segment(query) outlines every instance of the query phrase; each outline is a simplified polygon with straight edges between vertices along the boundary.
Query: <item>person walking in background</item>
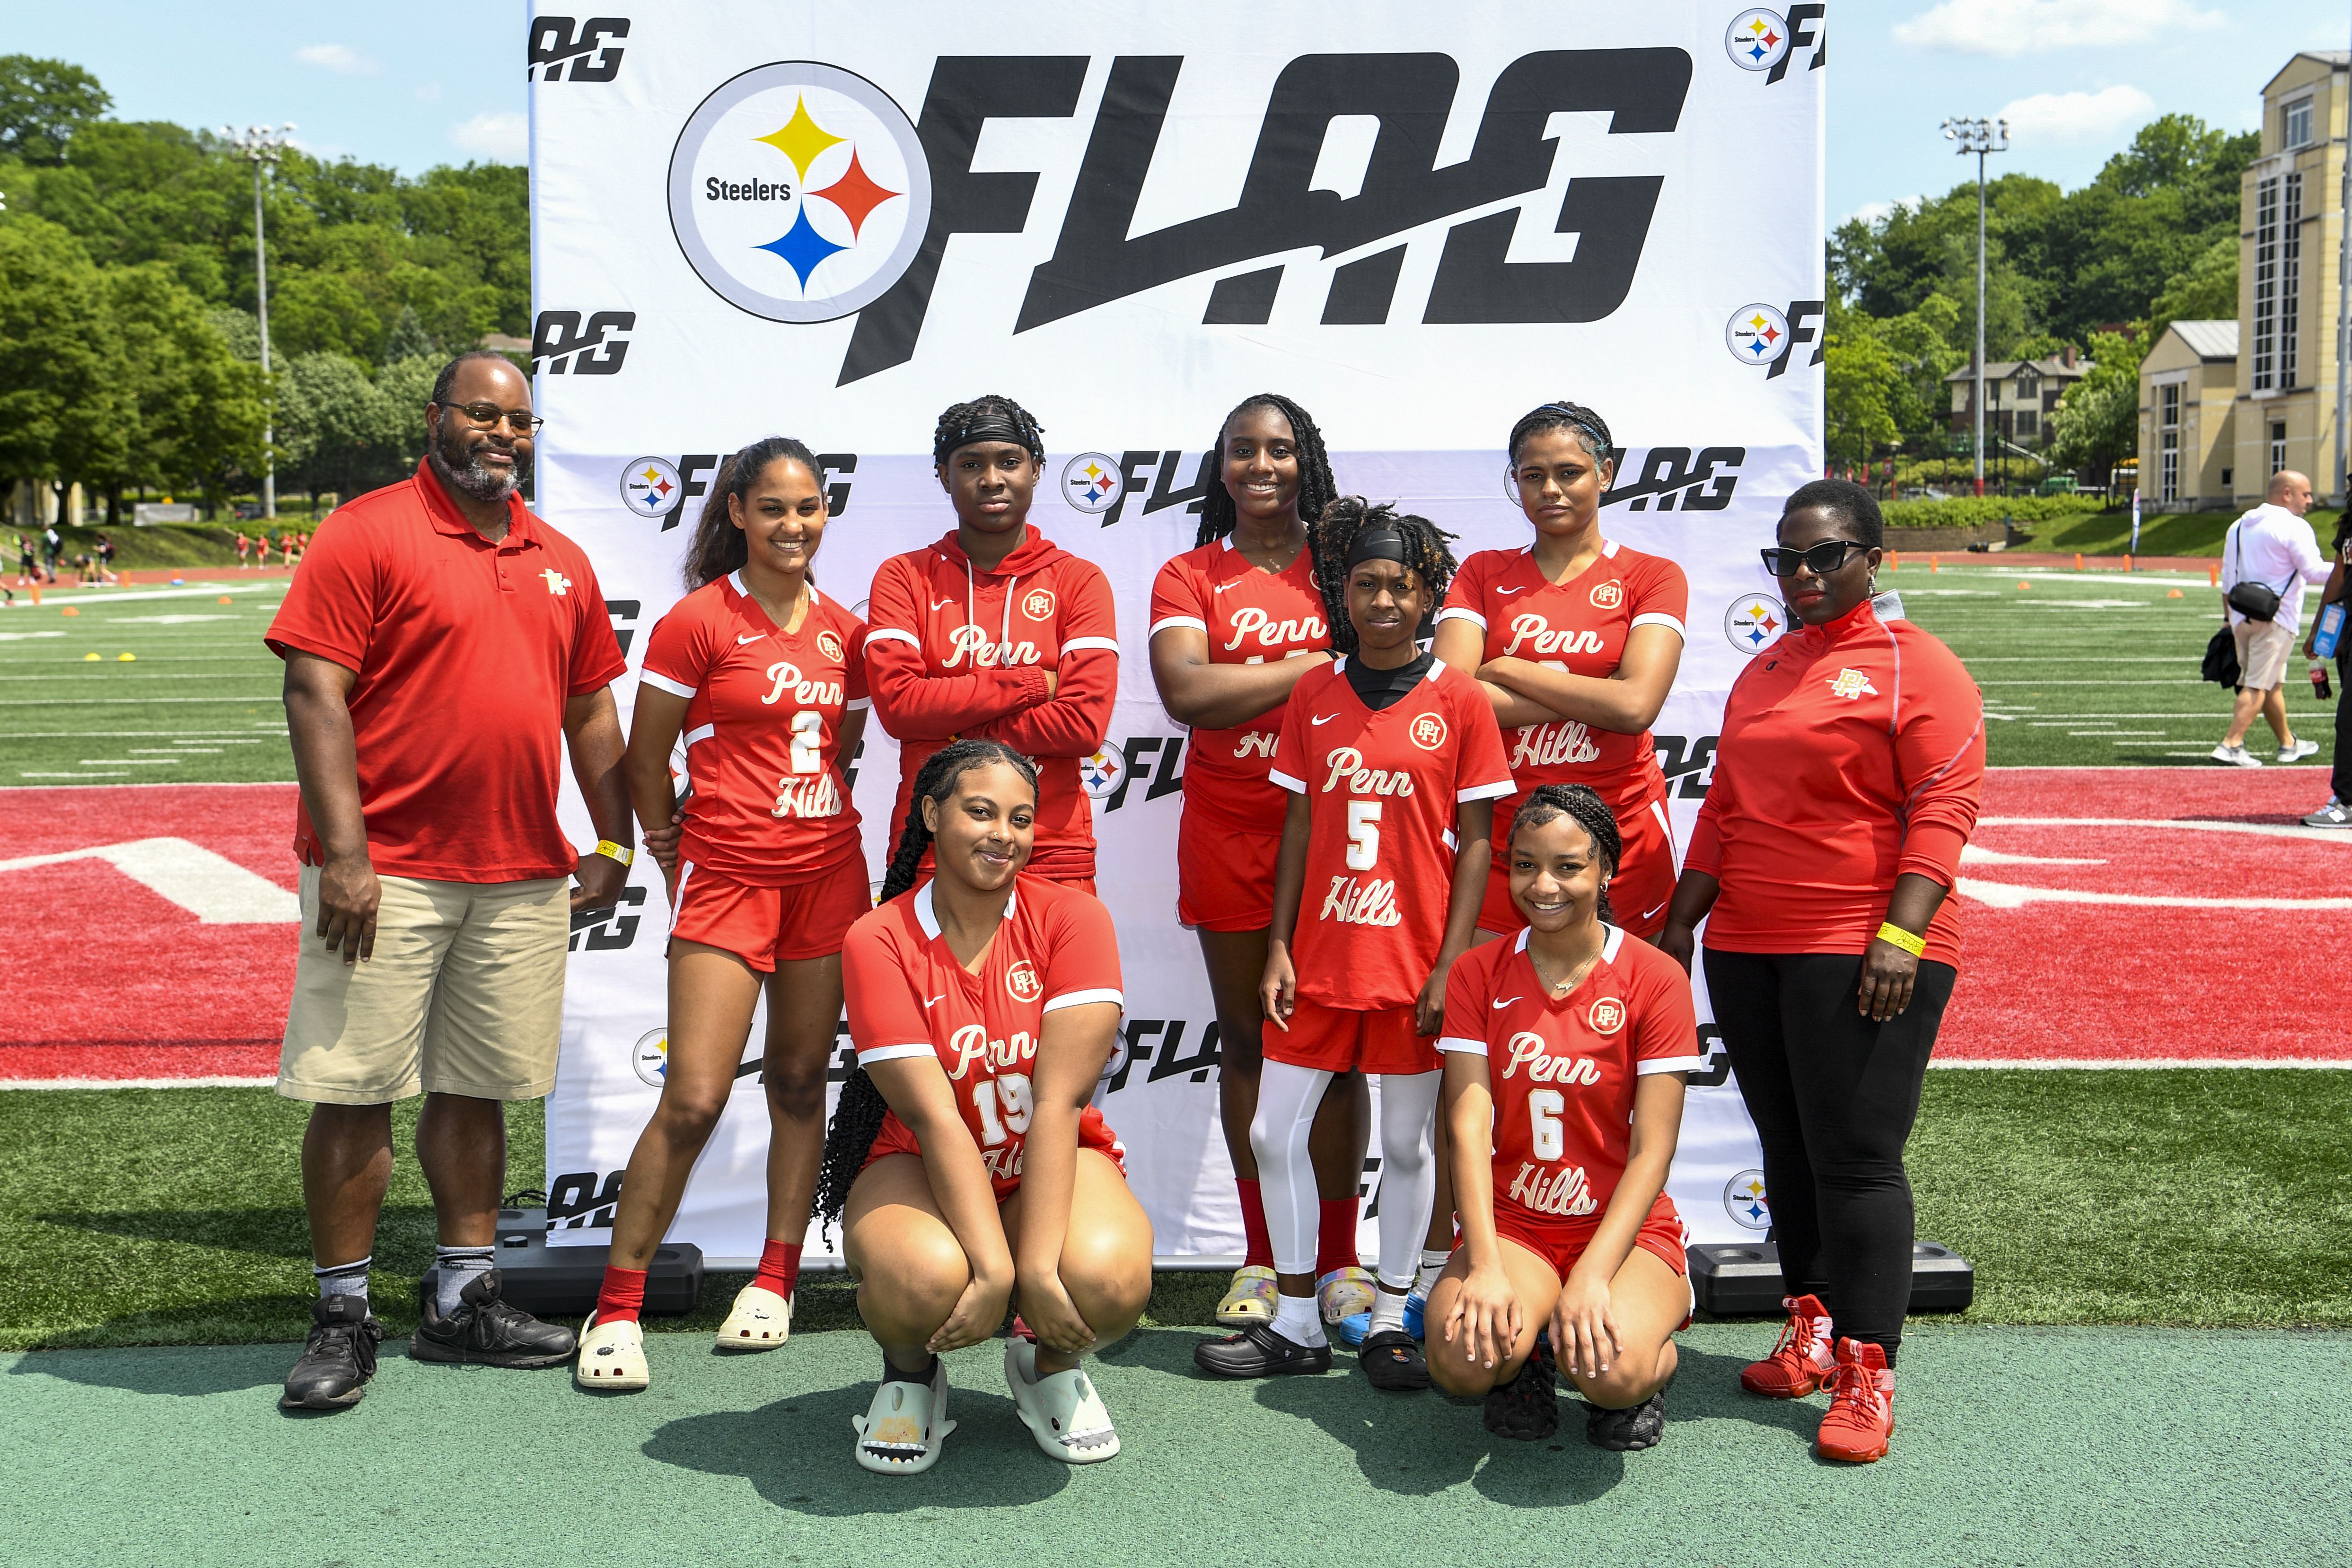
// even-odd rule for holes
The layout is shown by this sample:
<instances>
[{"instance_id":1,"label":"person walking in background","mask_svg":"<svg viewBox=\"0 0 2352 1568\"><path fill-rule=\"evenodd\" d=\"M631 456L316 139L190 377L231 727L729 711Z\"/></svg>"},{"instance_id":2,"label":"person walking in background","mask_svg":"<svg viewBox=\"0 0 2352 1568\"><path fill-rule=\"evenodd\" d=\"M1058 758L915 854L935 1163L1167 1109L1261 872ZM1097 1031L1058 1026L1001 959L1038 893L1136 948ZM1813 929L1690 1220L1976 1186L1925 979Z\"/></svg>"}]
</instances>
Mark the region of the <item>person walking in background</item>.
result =
<instances>
[{"instance_id":1,"label":"person walking in background","mask_svg":"<svg viewBox=\"0 0 2352 1568\"><path fill-rule=\"evenodd\" d=\"M1947 899L1978 814L1986 755L1981 693L1945 643L1904 620L1882 621L1871 600L1884 533L1877 502L1858 484L1832 478L1805 484L1790 497L1766 561L1788 606L1791 630L1754 654L1727 697L1714 774L1657 946L1688 968L1703 917L1706 985L1742 1098L1759 1134L1790 1317L1775 1351L1740 1375L1748 1392L1785 1399L1833 1390L1815 1446L1822 1458L1865 1463L1884 1457L1893 1427L1894 1368L1912 1287L1913 1197L1902 1157L1960 954L1956 902Z\"/></svg>"},{"instance_id":2,"label":"person walking in background","mask_svg":"<svg viewBox=\"0 0 2352 1568\"><path fill-rule=\"evenodd\" d=\"M235 546L240 570L246 570L251 565L249 556L252 542L241 529L235 536Z\"/></svg>"},{"instance_id":3,"label":"person walking in background","mask_svg":"<svg viewBox=\"0 0 2352 1568\"><path fill-rule=\"evenodd\" d=\"M96 538L96 559L98 578L102 584L116 585L121 580L112 568L117 548L110 534L100 530Z\"/></svg>"},{"instance_id":4,"label":"person walking in background","mask_svg":"<svg viewBox=\"0 0 2352 1568\"><path fill-rule=\"evenodd\" d=\"M37 547L30 537L20 531L16 534L16 545L18 559L18 575L16 586L29 587L39 581L37 559Z\"/></svg>"},{"instance_id":5,"label":"person walking in background","mask_svg":"<svg viewBox=\"0 0 2352 1568\"><path fill-rule=\"evenodd\" d=\"M2337 696L2330 800L2303 819L2304 826L2352 828L2352 697ZM2312 632L2305 638L2305 657L2314 660L2315 682L2324 677L2325 668L2317 645L2330 606L2345 606L2345 619L2352 622L2352 586L2347 586L2347 576L2352 576L2352 507L2340 517L2330 549L2335 561L2322 591ZM2352 692L2352 623L2337 627L2334 653L2336 668L2336 686Z\"/></svg>"},{"instance_id":6,"label":"person walking in background","mask_svg":"<svg viewBox=\"0 0 2352 1568\"><path fill-rule=\"evenodd\" d=\"M2242 744L2258 710L2278 739L2277 762L2287 765L2317 753L2317 743L2295 738L2288 723L2283 679L2300 619L2304 583L2320 583L2329 573L2306 516L2314 499L2311 482L2299 471L2283 470L2272 476L2264 502L2232 523L2225 539L2220 586L2240 662L2240 685L2229 731L2210 755L2216 762L2249 768L2262 764Z\"/></svg>"},{"instance_id":7,"label":"person walking in background","mask_svg":"<svg viewBox=\"0 0 2352 1568\"><path fill-rule=\"evenodd\" d=\"M277 1089L312 1106L300 1162L319 1294L309 1343L286 1381L281 1407L332 1411L357 1404L373 1370L382 1331L367 1302L373 1239L394 1165L391 1104L424 1092L415 1144L436 1210L436 1267L424 1277L411 1359L530 1367L566 1361L574 1336L502 1302L492 1249L506 1167L506 1101L544 1097L555 1079L571 915L615 906L635 852L620 724L608 684L625 670L589 557L525 508L518 494L536 428L527 380L502 354L475 350L445 366L426 403L427 453L412 477L352 502L289 590L265 638L286 664L285 703L299 789L295 834L303 927ZM560 750L565 743L600 843L579 856L556 818Z\"/></svg>"},{"instance_id":8,"label":"person walking in background","mask_svg":"<svg viewBox=\"0 0 2352 1568\"><path fill-rule=\"evenodd\" d=\"M53 584L58 580L58 568L64 551L64 540L56 524L50 524L44 528L41 544L47 580Z\"/></svg>"}]
</instances>

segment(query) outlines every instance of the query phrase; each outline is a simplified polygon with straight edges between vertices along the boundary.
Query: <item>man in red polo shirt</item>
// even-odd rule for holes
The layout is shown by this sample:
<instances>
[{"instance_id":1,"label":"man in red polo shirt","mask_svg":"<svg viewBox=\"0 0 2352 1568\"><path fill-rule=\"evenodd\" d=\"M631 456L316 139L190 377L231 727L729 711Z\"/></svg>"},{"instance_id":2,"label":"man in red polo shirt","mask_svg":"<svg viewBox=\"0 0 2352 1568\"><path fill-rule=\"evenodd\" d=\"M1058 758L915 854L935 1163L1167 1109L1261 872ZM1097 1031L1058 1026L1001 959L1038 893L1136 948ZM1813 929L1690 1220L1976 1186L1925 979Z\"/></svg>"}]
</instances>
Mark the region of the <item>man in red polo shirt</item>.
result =
<instances>
[{"instance_id":1,"label":"man in red polo shirt","mask_svg":"<svg viewBox=\"0 0 2352 1568\"><path fill-rule=\"evenodd\" d=\"M373 1234L393 1167L391 1103L424 1092L415 1150L434 1197L440 1247L423 1285L411 1359L550 1366L571 1356L574 1336L502 1302L491 1253L505 1169L505 1102L545 1096L555 1078L570 914L614 905L634 852L621 729L608 684L625 669L593 570L582 549L527 510L515 490L529 466L534 428L528 381L504 356L482 350L446 365L425 408L428 449L415 476L341 507L319 531L266 638L286 664L284 695L301 795L295 830L304 927L278 1085L280 1094L313 1103L301 1164L319 1290L312 1333L279 1401L284 1408L343 1409L361 1399L383 1334L366 1302ZM601 842L578 855L557 821L558 769L564 742Z\"/></svg>"}]
</instances>

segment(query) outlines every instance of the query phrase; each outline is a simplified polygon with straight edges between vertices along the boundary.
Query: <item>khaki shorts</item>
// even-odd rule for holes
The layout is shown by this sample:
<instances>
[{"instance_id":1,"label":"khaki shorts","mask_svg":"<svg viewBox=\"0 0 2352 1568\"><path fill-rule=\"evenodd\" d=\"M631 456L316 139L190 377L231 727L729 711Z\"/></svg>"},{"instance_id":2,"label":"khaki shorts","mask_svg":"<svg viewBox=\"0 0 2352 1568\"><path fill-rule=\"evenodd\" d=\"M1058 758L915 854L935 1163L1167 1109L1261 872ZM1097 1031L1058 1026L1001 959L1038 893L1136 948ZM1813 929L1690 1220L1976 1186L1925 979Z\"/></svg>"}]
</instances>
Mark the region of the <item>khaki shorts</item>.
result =
<instances>
[{"instance_id":1,"label":"khaki shorts","mask_svg":"<svg viewBox=\"0 0 2352 1568\"><path fill-rule=\"evenodd\" d=\"M2281 687L2294 640L2294 633L2275 622L2264 622L2242 620L2231 628L2242 672L2240 684L2242 688L2267 692Z\"/></svg>"},{"instance_id":2,"label":"khaki shorts","mask_svg":"<svg viewBox=\"0 0 2352 1568\"><path fill-rule=\"evenodd\" d=\"M303 867L299 890L302 920L297 976L282 1051L278 1092L294 1100L376 1105L427 1092L503 1101L542 1097L553 1087L560 1040L569 925L568 878L478 883L383 876L373 957L352 966L326 949L317 932L320 869Z\"/></svg>"}]
</instances>

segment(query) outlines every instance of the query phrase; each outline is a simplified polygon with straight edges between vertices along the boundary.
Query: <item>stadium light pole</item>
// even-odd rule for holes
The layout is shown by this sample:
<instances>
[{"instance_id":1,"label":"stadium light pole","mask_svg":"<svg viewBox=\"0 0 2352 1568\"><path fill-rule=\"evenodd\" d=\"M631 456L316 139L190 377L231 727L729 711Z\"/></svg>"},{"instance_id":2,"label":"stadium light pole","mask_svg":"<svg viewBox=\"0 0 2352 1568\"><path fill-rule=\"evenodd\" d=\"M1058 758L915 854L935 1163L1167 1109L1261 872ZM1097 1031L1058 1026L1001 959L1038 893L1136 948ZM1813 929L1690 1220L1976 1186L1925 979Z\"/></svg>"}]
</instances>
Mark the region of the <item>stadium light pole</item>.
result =
<instances>
[{"instance_id":1,"label":"stadium light pole","mask_svg":"<svg viewBox=\"0 0 2352 1568\"><path fill-rule=\"evenodd\" d=\"M1984 471L1986 355L1985 311L1986 280L1986 156L2009 150L2009 131L2005 119L1961 118L1947 118L1941 128L1945 137L1957 142L1956 152L1963 155L1972 152L1978 157L1979 225L1974 396L1974 494L1981 498L1984 492Z\"/></svg>"},{"instance_id":2,"label":"stadium light pole","mask_svg":"<svg viewBox=\"0 0 2352 1568\"><path fill-rule=\"evenodd\" d=\"M288 121L274 131L266 127L249 126L241 136L225 125L218 132L225 144L249 161L253 169L257 257L257 314L262 367L266 382L271 372L268 327L263 197L265 167L278 164L296 126ZM277 518L273 455L268 450L274 442L274 413L265 413L265 473L263 478L263 516L269 520Z\"/></svg>"},{"instance_id":3,"label":"stadium light pole","mask_svg":"<svg viewBox=\"0 0 2352 1568\"><path fill-rule=\"evenodd\" d=\"M2338 303L2335 460L2336 496L2339 508L2352 508L2352 485L2347 485L2347 423L2352 423L2352 380L2347 380L2347 367L2352 367L2352 108L2347 108L2347 136L2334 139L2344 150L2339 209ZM2332 96L2343 97L2345 90L2331 73Z\"/></svg>"}]
</instances>

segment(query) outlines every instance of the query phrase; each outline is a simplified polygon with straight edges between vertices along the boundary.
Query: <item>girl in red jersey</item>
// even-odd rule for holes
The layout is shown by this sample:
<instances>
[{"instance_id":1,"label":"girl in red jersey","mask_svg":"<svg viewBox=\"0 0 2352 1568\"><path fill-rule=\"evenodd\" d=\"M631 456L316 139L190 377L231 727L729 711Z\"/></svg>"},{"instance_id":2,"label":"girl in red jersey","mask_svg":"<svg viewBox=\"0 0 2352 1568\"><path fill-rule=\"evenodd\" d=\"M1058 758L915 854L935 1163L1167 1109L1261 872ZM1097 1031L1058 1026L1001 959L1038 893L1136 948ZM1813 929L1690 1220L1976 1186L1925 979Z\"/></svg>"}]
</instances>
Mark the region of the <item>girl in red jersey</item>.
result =
<instances>
[{"instance_id":1,"label":"girl in red jersey","mask_svg":"<svg viewBox=\"0 0 2352 1568\"><path fill-rule=\"evenodd\" d=\"M1416 648L1415 634L1454 566L1441 533L1426 520L1344 497L1326 508L1317 534L1316 577L1346 657L1308 674L1291 694L1271 781L1292 793L1277 862L1262 1007L1271 1021L1251 1139L1262 1176L1279 1292L1275 1319L1195 1347L1195 1364L1218 1376L1250 1377L1328 1369L1332 1354L1314 1306L1312 1261L1319 1217L1307 1143L1317 1109L1334 1076L1353 1070L1382 1075L1379 1285L1360 1353L1369 1378L1381 1389L1426 1387L1429 1375L1403 1319L1433 1204L1432 1122L1440 1076L1434 1047L1452 963L1470 946L1485 883L1492 800L1510 792L1509 773L1492 712L1470 680Z\"/></svg>"},{"instance_id":2,"label":"girl in red jersey","mask_svg":"<svg viewBox=\"0 0 2352 1568\"><path fill-rule=\"evenodd\" d=\"M1612 925L1610 896L1621 842L1613 816L1597 792L1582 786L1540 785L1516 813L1508 862L1510 894L1527 923L1515 940L1481 945L1455 965L1446 993L1444 1099L1464 1241L1432 1291L1429 1320L1444 1328L1428 1358L1435 1384L1456 1397L1485 1396L1488 1430L1532 1441L1556 1432L1555 1352L1588 1404L1587 1440L1618 1452L1655 1445L1664 1426L1662 1389L1678 1364L1672 1336L1691 1310L1681 1220L1663 1188L1677 1142L1686 1072L1702 1066L1688 979L1673 960Z\"/></svg>"},{"instance_id":3,"label":"girl in red jersey","mask_svg":"<svg viewBox=\"0 0 2352 1568\"><path fill-rule=\"evenodd\" d=\"M826 1073L842 1003L841 943L852 922L871 908L856 812L844 772L866 719L861 622L815 588L811 567L827 521L823 468L801 442L772 436L730 457L707 501L687 563L690 591L656 625L646 647L626 760L635 813L663 845L677 805L668 764L683 731L692 787L677 844L663 864L671 906L667 1060L660 1102L629 1159L599 1303L583 1333L575 1377L583 1388L643 1389L649 1379L639 1325L647 1263L674 1217L691 1170L731 1093L756 1005L764 988L770 1009L763 1073L770 1115L768 1237L759 1269L718 1333L721 1347L764 1350L784 1343L823 1138Z\"/></svg>"},{"instance_id":4,"label":"girl in red jersey","mask_svg":"<svg viewBox=\"0 0 2352 1568\"><path fill-rule=\"evenodd\" d=\"M1103 746L1117 690L1118 650L1111 591L1099 567L1060 549L1026 520L1043 466L1041 426L1010 399L991 395L946 410L934 434L935 465L959 525L933 545L885 560L876 574L870 593L867 670L877 712L885 730L900 742L901 781L892 820L903 820L911 803L912 781L930 753L958 736L996 739L1041 762L1033 875L1075 883L1091 892L1095 867L1092 805L1079 779L1078 763Z\"/></svg>"},{"instance_id":5,"label":"girl in red jersey","mask_svg":"<svg viewBox=\"0 0 2352 1568\"><path fill-rule=\"evenodd\" d=\"M1085 1352L1122 1337L1138 1320L1151 1291L1151 1226L1124 1181L1123 1150L1090 1101L1116 1040L1122 1001L1117 938L1108 909L1087 891L1021 873L1032 852L1038 787L1034 765L998 741L958 740L926 758L878 907L853 927L843 953L849 1026L860 1064L844 1087L827 1143L816 1207L821 1219L844 1221L844 1246L865 1322L885 1355L883 1379L857 1431L856 1463L883 1474L926 1470L956 1425L947 1419L945 1353L992 1337L1014 1296L1032 1337L1009 1339L1003 1366L1018 1414L1047 1455L1073 1465L1110 1458L1120 1447L1105 1406L1079 1364ZM918 888L918 867L936 843L936 874Z\"/></svg>"},{"instance_id":6,"label":"girl in red jersey","mask_svg":"<svg viewBox=\"0 0 2352 1568\"><path fill-rule=\"evenodd\" d=\"M1517 792L1496 810L1495 864L1478 922L1483 931L1508 936L1524 923L1509 894L1507 862L1511 814L1538 785L1572 782L1591 785L1610 804L1622 829L1625 853L1613 889L1623 929L1646 939L1660 930L1677 874L1663 779L1649 732L1674 682L1684 646L1687 583L1680 566L1602 537L1599 504L1616 474L1609 427L1591 409L1563 402L1545 404L1519 420L1509 436L1510 484L1537 536L1529 548L1476 552L1462 567L1439 613L1434 649L1440 658L1480 681L1507 735Z\"/></svg>"},{"instance_id":7,"label":"girl in red jersey","mask_svg":"<svg viewBox=\"0 0 2352 1568\"><path fill-rule=\"evenodd\" d=\"M1218 1013L1220 1119L1235 1175L1246 1255L1217 1312L1218 1322L1238 1327L1275 1314L1274 1258L1249 1129L1257 1102L1263 1013L1256 992L1265 967L1284 793L1268 780L1289 695L1303 676L1329 664L1330 632L1315 575L1310 530L1337 492L1321 434L1307 413L1286 398L1259 393L1234 408L1220 429L1217 482L1207 490L1195 549L1165 563L1154 582L1149 638L1154 680L1170 717L1190 727L1178 852L1180 922L1196 932ZM1371 1276L1357 1261L1356 1214L1370 1105L1362 1073L1349 1071L1318 1107L1310 1145L1321 1208L1316 1271L1323 1319L1334 1322L1372 1306Z\"/></svg>"},{"instance_id":8,"label":"girl in red jersey","mask_svg":"<svg viewBox=\"0 0 2352 1568\"><path fill-rule=\"evenodd\" d=\"M1903 1155L1960 955L1957 902L1948 898L1976 820L1986 759L1982 697L1962 664L1938 639L1873 602L1884 521L1871 493L1848 480L1814 480L1790 496L1765 564L1779 579L1792 628L1753 657L1727 696L1713 779L1659 946L1688 968L1703 918L1706 983L1740 1094L1759 1134L1790 1313L1775 1350L1742 1372L1742 1386L1761 1396L1796 1399L1829 1386L1832 1401L1817 1431L1816 1454L1843 1462L1874 1462L1891 1440L1894 1372L1912 1284L1914 1207Z\"/></svg>"}]
</instances>

